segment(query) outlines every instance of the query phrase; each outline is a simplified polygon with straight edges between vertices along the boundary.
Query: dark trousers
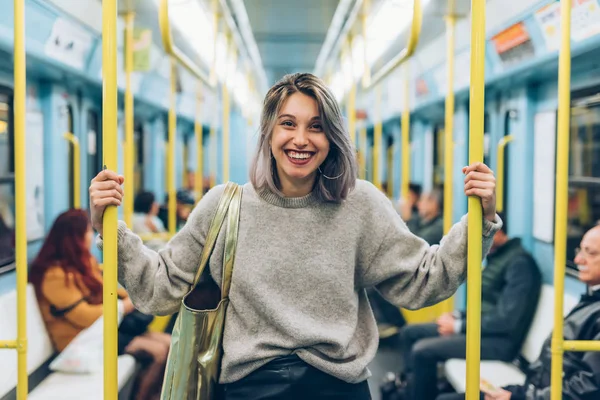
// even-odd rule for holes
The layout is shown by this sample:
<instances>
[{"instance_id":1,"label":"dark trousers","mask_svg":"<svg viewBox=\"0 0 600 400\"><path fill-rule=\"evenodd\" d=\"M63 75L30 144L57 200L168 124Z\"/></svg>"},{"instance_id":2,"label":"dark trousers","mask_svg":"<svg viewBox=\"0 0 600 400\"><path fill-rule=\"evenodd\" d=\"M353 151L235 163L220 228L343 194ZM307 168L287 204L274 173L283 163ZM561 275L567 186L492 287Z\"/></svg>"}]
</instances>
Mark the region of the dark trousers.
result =
<instances>
[{"instance_id":1,"label":"dark trousers","mask_svg":"<svg viewBox=\"0 0 600 400\"><path fill-rule=\"evenodd\" d=\"M368 382L364 381L357 384L351 384L334 377L311 366L303 361L296 354L274 360L239 381L224 385L224 400L322 400L371 400Z\"/></svg>"},{"instance_id":2,"label":"dark trousers","mask_svg":"<svg viewBox=\"0 0 600 400\"><path fill-rule=\"evenodd\" d=\"M463 393L450 393L448 394L444 394L437 397L436 400L465 400L465 394ZM480 400L484 400L484 394L480 392Z\"/></svg>"},{"instance_id":3,"label":"dark trousers","mask_svg":"<svg viewBox=\"0 0 600 400\"><path fill-rule=\"evenodd\" d=\"M413 400L435 400L437 393L437 364L453 358L465 359L466 355L466 337L463 333L443 337L439 335L436 324L422 324L420 325L408 325L400 331L403 344L405 367L405 372L409 377L409 392ZM514 347L510 339L495 337L481 338L481 360L492 360L511 361L514 357Z\"/></svg>"}]
</instances>

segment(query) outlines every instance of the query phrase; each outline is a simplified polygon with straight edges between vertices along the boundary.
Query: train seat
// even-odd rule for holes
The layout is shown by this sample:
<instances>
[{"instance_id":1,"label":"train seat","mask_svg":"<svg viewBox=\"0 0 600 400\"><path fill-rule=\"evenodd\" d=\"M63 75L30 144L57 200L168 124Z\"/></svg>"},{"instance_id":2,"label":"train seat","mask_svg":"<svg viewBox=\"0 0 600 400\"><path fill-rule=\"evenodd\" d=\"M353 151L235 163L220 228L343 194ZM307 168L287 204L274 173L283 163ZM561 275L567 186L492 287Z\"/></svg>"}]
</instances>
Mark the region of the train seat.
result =
<instances>
[{"instance_id":1,"label":"train seat","mask_svg":"<svg viewBox=\"0 0 600 400\"><path fill-rule=\"evenodd\" d=\"M543 284L536 312L530 329L521 350L521 355L530 363L538 358L544 341L552 331L554 310L554 286ZM518 385L523 384L525 380L525 374L514 364L497 361L481 361L480 370L480 376L496 386L500 387L513 384ZM444 366L445 375L449 382L457 392L466 392L466 359L449 359ZM564 304L564 316L577 304L578 298L565 293Z\"/></svg>"},{"instance_id":2,"label":"train seat","mask_svg":"<svg viewBox=\"0 0 600 400\"><path fill-rule=\"evenodd\" d=\"M38 305L33 285L28 284L26 293L27 305L27 337L28 341L27 362L27 372L29 376L30 388L35 387L27 398L32 399L103 399L103 373L93 374L69 374L50 371L48 367L55 354L51 341L47 333ZM15 397L15 390L17 383L17 352L13 349L0 349L0 399L11 399ZM17 336L17 322L16 289L0 296L0 310L1 314L0 333L0 340L14 340ZM137 365L133 357L125 355L119 357L118 363L119 387L130 386L136 370Z\"/></svg>"}]
</instances>

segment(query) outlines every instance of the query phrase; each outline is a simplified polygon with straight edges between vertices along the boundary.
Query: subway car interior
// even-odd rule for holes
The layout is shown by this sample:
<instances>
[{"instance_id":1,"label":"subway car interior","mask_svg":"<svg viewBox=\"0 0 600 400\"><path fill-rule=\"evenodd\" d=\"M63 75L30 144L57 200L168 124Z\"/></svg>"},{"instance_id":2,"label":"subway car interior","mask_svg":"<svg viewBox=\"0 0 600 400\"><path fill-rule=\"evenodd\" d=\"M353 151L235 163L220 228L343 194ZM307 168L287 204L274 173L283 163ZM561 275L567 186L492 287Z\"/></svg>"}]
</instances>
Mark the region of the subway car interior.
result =
<instances>
[{"instance_id":1,"label":"subway car interior","mask_svg":"<svg viewBox=\"0 0 600 400\"><path fill-rule=\"evenodd\" d=\"M0 400L17 399L364 399L572 399L600 399L600 0L0 0ZM215 394L205 389L201 354L188 364L195 390L173 392L183 371L174 369L177 343L185 341L185 302L179 312L149 312L131 284L127 263L138 257L124 248L139 243L139 259L156 259L163 272L140 274L143 291L152 291L160 279L192 281L178 271L176 250L191 237L199 261L211 236L202 214L229 181L243 186L238 249L224 324L219 328L224 340L211 358L221 373ZM339 229L335 242L306 246L291 264L304 265L305 282L316 282L297 302L327 286L319 279L336 279L329 261L371 214L380 228L392 220L402 233L428 253L410 269L394 270L407 286L363 285L362 275L378 257L356 254L356 279L348 300L332 298L354 312L323 311L318 300L280 322L267 303L250 318L240 307L255 290L236 280L248 255L243 241L258 241L265 253L251 255L272 263L274 245L245 233L288 228L294 250L317 231ZM249 215L267 204L255 182L262 148L266 149L267 183L286 201L283 173L311 168L322 142L339 158L348 143L355 187L339 204L326 204L314 233L294 232L293 224L311 209L290 210L274 224L248 231ZM460 284L439 301L395 303L388 293L410 289L423 273L422 291L453 281L449 258L461 259ZM278 384L249 379L284 352L297 356L284 385L297 385L278 394L242 386ZM318 121L304 129L299 116L279 115L286 101L271 110L275 94L316 105ZM468 177L490 179L497 214L489 220L483 195L466 195ZM374 203L343 221L333 217L365 187L373 188ZM337 184L346 170L332 175L326 161L313 167L314 191ZM231 336L244 330L258 336L254 358L241 362L235 353L244 345ZM320 379L330 379L327 390L304 391L318 379L293 380L298 363ZM219 235L208 265L213 273L215 257L228 259L230 242ZM360 232L355 248L363 249L361 242L394 234L375 230ZM277 341L253 324L254 317L273 322ZM271 285L291 288L294 272L283 272ZM285 160L269 147L286 135ZM109 192L109 171L125 179ZM340 329L329 338L327 328L312 312ZM344 388L368 382L368 394ZM229 368L245 361L247 376ZM344 373L360 359L362 372ZM116 196L118 203L102 203L101 196ZM258 278L268 280L271 274L257 269ZM379 206L395 210L389 215L377 212ZM281 123L274 128L269 112Z\"/></svg>"}]
</instances>

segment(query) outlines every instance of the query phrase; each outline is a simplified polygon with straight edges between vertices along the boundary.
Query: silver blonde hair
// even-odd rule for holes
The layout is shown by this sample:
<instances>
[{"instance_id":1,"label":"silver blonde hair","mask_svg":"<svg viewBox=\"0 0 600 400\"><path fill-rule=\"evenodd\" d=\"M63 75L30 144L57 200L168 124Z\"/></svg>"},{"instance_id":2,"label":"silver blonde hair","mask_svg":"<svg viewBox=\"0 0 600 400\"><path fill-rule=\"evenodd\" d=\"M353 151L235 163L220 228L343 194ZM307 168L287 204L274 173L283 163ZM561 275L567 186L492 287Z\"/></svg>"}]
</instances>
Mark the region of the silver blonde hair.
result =
<instances>
[{"instance_id":1,"label":"silver blonde hair","mask_svg":"<svg viewBox=\"0 0 600 400\"><path fill-rule=\"evenodd\" d=\"M285 76L272 87L266 94L261 115L259 142L250 169L250 179L256 191L268 188L275 193L280 193L276 162L271 152L270 141L277 118L282 106L289 96L298 92L310 96L317 102L320 116L330 147L328 155L319 168L313 191L320 201L340 203L346 198L355 185L357 177L357 165L354 149L343 121L341 110L334 96L321 79L309 73L296 73Z\"/></svg>"}]
</instances>

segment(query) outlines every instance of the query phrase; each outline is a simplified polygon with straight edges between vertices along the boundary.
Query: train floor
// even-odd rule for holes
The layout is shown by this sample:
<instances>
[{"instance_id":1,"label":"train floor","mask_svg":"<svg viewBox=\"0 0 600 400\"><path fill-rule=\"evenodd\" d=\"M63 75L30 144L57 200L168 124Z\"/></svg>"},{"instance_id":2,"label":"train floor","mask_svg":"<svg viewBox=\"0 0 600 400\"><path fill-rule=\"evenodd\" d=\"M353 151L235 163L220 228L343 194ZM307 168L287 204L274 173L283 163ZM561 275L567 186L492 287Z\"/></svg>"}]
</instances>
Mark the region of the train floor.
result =
<instances>
[{"instance_id":1,"label":"train floor","mask_svg":"<svg viewBox=\"0 0 600 400\"><path fill-rule=\"evenodd\" d=\"M398 372L402 369L403 359L400 344L396 337L382 340L375 358L369 366L372 376L369 380L369 384L372 396L372 400L380 400L380 386L386 374L391 371Z\"/></svg>"}]
</instances>

